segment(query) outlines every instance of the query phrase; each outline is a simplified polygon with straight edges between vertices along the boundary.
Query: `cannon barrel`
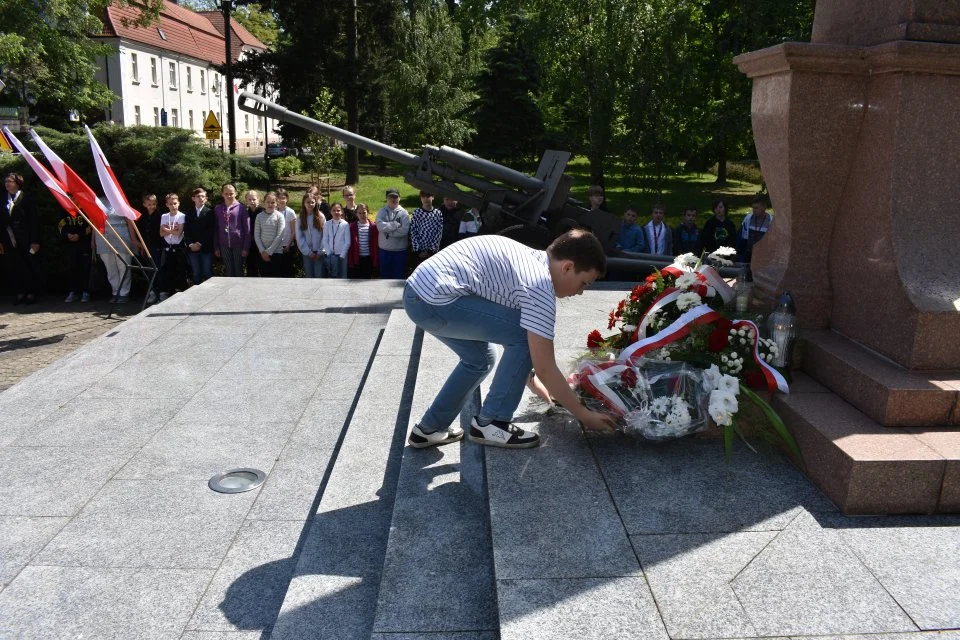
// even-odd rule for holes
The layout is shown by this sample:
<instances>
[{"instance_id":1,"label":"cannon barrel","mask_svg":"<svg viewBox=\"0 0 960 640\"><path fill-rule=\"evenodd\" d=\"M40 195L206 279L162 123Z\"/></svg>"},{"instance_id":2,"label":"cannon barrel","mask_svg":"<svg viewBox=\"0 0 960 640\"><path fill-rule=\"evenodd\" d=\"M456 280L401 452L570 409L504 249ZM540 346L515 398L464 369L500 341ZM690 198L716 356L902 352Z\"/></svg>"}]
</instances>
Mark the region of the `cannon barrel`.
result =
<instances>
[{"instance_id":1,"label":"cannon barrel","mask_svg":"<svg viewBox=\"0 0 960 640\"><path fill-rule=\"evenodd\" d=\"M518 186L530 192L535 192L545 188L545 182L538 179L496 163L448 146L427 148L435 158L443 161L453 166L472 171Z\"/></svg>"},{"instance_id":2,"label":"cannon barrel","mask_svg":"<svg viewBox=\"0 0 960 640\"><path fill-rule=\"evenodd\" d=\"M244 91L239 94L238 107L243 111L260 116L266 115L271 118L299 126L307 130L319 133L366 150L370 152L409 166L415 166L419 164L419 157L404 151L337 127L296 113L289 110L252 93Z\"/></svg>"}]
</instances>

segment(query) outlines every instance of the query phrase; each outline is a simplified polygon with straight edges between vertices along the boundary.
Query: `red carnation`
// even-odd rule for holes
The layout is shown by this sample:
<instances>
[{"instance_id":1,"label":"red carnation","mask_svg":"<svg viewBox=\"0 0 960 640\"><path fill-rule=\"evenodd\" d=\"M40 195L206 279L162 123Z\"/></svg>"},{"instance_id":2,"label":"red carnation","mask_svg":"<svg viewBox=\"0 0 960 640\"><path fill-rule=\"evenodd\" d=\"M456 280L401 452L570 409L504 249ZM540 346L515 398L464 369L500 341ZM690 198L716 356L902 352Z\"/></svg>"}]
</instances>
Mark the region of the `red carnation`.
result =
<instances>
[{"instance_id":1,"label":"red carnation","mask_svg":"<svg viewBox=\"0 0 960 640\"><path fill-rule=\"evenodd\" d=\"M616 321L616 319L613 311L612 310L609 314L608 329L613 329L615 325Z\"/></svg>"},{"instance_id":2,"label":"red carnation","mask_svg":"<svg viewBox=\"0 0 960 640\"><path fill-rule=\"evenodd\" d=\"M587 339L587 348L592 349L599 348L601 345L603 339L602 336L598 330L594 330L588 334Z\"/></svg>"},{"instance_id":3,"label":"red carnation","mask_svg":"<svg viewBox=\"0 0 960 640\"><path fill-rule=\"evenodd\" d=\"M626 301L622 299L619 303L615 313L615 316L619 318L622 314L625 308Z\"/></svg>"},{"instance_id":4,"label":"red carnation","mask_svg":"<svg viewBox=\"0 0 960 640\"><path fill-rule=\"evenodd\" d=\"M647 276L645 280L648 283L652 283L656 281L658 277L659 274L652 274L648 276Z\"/></svg>"},{"instance_id":5,"label":"red carnation","mask_svg":"<svg viewBox=\"0 0 960 640\"><path fill-rule=\"evenodd\" d=\"M629 388L634 388L638 382L638 378L636 372L631 368L627 368L622 372L620 377L623 384Z\"/></svg>"},{"instance_id":6,"label":"red carnation","mask_svg":"<svg viewBox=\"0 0 960 640\"><path fill-rule=\"evenodd\" d=\"M718 353L728 346L729 342L729 336L728 331L724 331L720 329L712 331L708 338L708 349L713 352Z\"/></svg>"},{"instance_id":7,"label":"red carnation","mask_svg":"<svg viewBox=\"0 0 960 640\"><path fill-rule=\"evenodd\" d=\"M752 370L745 373L744 378L745 383L751 388L761 390L767 390L767 381L763 374L760 371Z\"/></svg>"},{"instance_id":8,"label":"red carnation","mask_svg":"<svg viewBox=\"0 0 960 640\"><path fill-rule=\"evenodd\" d=\"M724 317L721 317L714 323L717 331L721 330L725 332L729 332L732 327L732 322L728 319Z\"/></svg>"}]
</instances>

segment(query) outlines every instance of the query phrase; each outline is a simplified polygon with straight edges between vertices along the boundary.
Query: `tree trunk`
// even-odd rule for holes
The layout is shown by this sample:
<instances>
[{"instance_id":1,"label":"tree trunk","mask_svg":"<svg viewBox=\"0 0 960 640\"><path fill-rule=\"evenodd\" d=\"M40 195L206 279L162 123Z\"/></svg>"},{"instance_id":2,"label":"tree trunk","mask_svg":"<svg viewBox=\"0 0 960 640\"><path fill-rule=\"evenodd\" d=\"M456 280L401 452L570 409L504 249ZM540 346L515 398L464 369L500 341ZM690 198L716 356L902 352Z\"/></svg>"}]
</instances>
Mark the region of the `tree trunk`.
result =
<instances>
[{"instance_id":1,"label":"tree trunk","mask_svg":"<svg viewBox=\"0 0 960 640\"><path fill-rule=\"evenodd\" d=\"M715 184L721 186L727 184L727 157L725 141L721 141L720 149L718 150L717 163L717 176Z\"/></svg>"},{"instance_id":2,"label":"tree trunk","mask_svg":"<svg viewBox=\"0 0 960 640\"><path fill-rule=\"evenodd\" d=\"M358 133L358 93L357 84L358 80L357 55L357 0L349 0L349 5L347 13L347 49L348 83L346 91L347 128L349 132ZM346 184L355 186L359 181L359 156L357 147L349 144L346 151Z\"/></svg>"}]
</instances>

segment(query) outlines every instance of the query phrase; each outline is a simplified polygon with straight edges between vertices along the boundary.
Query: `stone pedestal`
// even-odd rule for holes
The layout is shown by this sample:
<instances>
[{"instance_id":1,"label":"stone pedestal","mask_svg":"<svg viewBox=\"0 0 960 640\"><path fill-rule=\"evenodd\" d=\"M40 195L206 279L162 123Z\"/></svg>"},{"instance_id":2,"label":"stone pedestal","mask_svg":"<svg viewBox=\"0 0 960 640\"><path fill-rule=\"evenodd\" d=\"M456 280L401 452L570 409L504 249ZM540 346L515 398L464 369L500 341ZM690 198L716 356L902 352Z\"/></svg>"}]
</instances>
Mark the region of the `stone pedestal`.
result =
<instances>
[{"instance_id":1,"label":"stone pedestal","mask_svg":"<svg viewBox=\"0 0 960 640\"><path fill-rule=\"evenodd\" d=\"M773 227L753 253L756 300L766 307L785 289L793 292L811 353L804 370L827 388L822 397L785 399L778 405L805 452L809 475L847 512L909 513L958 510L956 469L960 467L960 261L960 48L960 0L818 0L812 43L788 43L739 56L734 62L754 81L752 115L756 148L777 216Z\"/></svg>"},{"instance_id":2,"label":"stone pedestal","mask_svg":"<svg viewBox=\"0 0 960 640\"><path fill-rule=\"evenodd\" d=\"M953 255L960 242L960 109L960 45L898 41L869 47L789 43L737 57L738 66L753 79L753 121L757 150L778 218L765 241L755 248L753 265L759 301L767 304L784 288L795 294L803 328L824 328L828 326L911 369L960 369L960 261Z\"/></svg>"}]
</instances>

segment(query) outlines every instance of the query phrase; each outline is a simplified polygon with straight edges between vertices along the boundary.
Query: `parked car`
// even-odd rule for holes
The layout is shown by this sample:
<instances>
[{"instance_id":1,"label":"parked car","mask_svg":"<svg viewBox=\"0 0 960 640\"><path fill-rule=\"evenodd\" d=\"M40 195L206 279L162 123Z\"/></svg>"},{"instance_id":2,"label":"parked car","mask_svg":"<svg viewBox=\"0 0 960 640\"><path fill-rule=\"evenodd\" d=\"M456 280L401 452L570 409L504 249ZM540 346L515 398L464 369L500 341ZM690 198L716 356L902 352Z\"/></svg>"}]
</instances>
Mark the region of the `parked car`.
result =
<instances>
[{"instance_id":1,"label":"parked car","mask_svg":"<svg viewBox=\"0 0 960 640\"><path fill-rule=\"evenodd\" d=\"M275 158L284 157L290 154L290 149L287 147L279 143L268 143L266 150L266 156L269 158Z\"/></svg>"}]
</instances>

